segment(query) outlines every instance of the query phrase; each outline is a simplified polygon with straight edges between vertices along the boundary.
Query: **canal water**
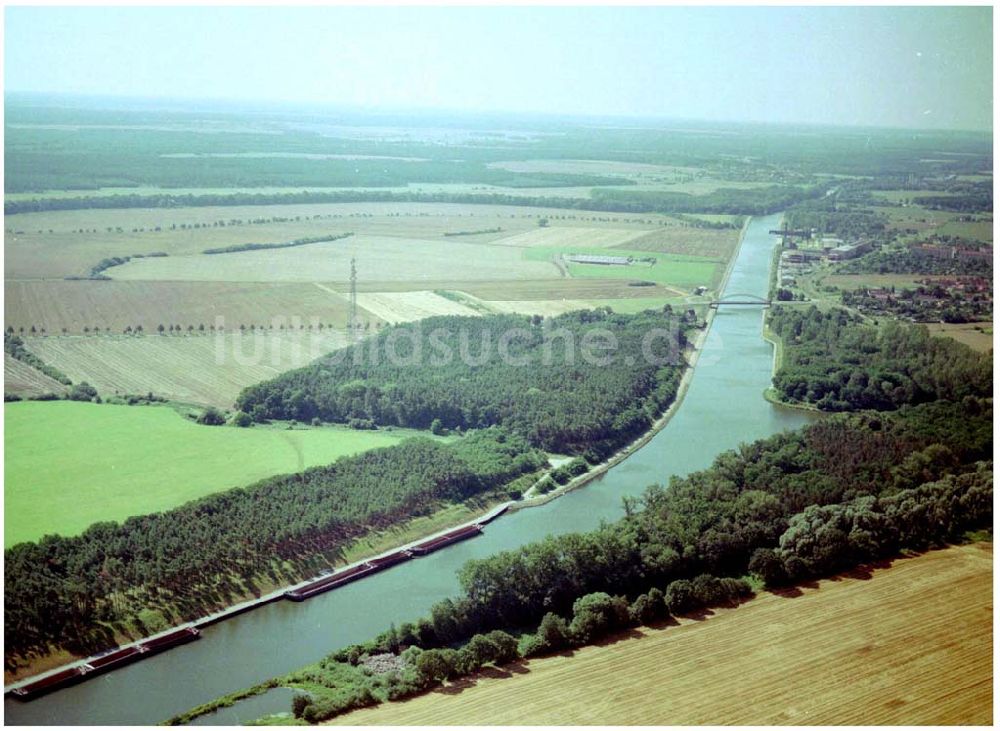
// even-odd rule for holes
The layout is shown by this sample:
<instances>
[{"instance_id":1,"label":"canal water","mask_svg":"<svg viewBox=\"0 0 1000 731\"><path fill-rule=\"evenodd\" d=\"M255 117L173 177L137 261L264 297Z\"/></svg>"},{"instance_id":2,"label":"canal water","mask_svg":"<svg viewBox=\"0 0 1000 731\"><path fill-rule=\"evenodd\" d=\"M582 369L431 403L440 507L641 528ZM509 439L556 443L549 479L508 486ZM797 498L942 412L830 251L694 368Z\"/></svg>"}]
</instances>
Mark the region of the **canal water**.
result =
<instances>
[{"instance_id":1,"label":"canal water","mask_svg":"<svg viewBox=\"0 0 1000 731\"><path fill-rule=\"evenodd\" d=\"M465 562L560 533L585 531L622 516L622 496L640 494L648 485L709 466L717 454L740 444L805 424L810 414L772 405L761 396L770 383L773 347L761 337L762 308L734 306L720 309L712 325L684 401L668 425L647 444L597 480L546 505L509 514L489 525L483 535L300 603L277 602L205 629L200 640L30 702L5 699L5 724L153 724L199 704L316 661L338 647L368 639L389 626L422 617L435 602L458 593L457 571ZM775 241L768 231L779 227L780 215L752 219L726 287L726 293L766 296ZM240 703L205 721L226 724L250 720L266 713L288 711L287 693L277 693L242 707Z\"/></svg>"}]
</instances>

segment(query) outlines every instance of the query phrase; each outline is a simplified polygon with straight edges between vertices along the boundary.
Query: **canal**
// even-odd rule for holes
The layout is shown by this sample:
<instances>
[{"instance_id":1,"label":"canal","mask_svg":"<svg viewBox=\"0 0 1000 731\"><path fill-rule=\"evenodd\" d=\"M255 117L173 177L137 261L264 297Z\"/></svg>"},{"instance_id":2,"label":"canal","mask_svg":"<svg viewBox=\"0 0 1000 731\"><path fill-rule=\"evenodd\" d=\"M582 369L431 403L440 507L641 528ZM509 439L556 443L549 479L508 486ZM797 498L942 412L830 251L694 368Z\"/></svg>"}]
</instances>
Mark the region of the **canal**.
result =
<instances>
[{"instance_id":1,"label":"canal","mask_svg":"<svg viewBox=\"0 0 1000 731\"><path fill-rule=\"evenodd\" d=\"M761 337L762 310L756 307L723 307L715 316L686 396L670 422L651 441L593 483L540 507L518 511L491 524L482 536L399 566L301 603L277 602L205 629L200 640L30 702L5 699L6 724L154 724L194 706L318 660L337 647L368 639L389 626L425 615L433 603L458 592L457 570L469 559L483 557L555 534L588 530L622 515L622 496L640 494L647 485L709 466L718 453L750 441L805 424L810 414L772 405L761 396L770 383L773 347ZM725 290L729 294L767 295L771 260L776 241L767 231L779 227L780 214L751 220ZM289 710L286 694L276 692L273 709L255 701L242 711L239 704L209 722L228 724L250 720L266 712Z\"/></svg>"}]
</instances>

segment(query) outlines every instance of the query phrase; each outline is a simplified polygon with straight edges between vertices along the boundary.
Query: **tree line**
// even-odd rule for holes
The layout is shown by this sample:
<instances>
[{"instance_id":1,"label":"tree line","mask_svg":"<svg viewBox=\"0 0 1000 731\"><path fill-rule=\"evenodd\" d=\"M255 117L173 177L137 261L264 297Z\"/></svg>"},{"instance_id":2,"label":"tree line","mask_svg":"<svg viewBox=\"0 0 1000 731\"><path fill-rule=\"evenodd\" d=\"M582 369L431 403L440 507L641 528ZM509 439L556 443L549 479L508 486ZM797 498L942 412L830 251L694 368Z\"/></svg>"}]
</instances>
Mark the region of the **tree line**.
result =
<instances>
[{"instance_id":1,"label":"tree line","mask_svg":"<svg viewBox=\"0 0 1000 731\"><path fill-rule=\"evenodd\" d=\"M202 253L206 255L214 255L247 251L288 248L317 243L331 242L350 237L353 233L330 234L308 237L304 237L283 243L247 243L206 249Z\"/></svg>"},{"instance_id":2,"label":"tree line","mask_svg":"<svg viewBox=\"0 0 1000 731\"><path fill-rule=\"evenodd\" d=\"M32 367L58 382L68 386L73 384L71 379L59 369L46 363L40 358L27 349L22 338L13 334L13 329L8 327L4 336L4 351L10 356ZM32 327L32 333L36 329Z\"/></svg>"}]
</instances>

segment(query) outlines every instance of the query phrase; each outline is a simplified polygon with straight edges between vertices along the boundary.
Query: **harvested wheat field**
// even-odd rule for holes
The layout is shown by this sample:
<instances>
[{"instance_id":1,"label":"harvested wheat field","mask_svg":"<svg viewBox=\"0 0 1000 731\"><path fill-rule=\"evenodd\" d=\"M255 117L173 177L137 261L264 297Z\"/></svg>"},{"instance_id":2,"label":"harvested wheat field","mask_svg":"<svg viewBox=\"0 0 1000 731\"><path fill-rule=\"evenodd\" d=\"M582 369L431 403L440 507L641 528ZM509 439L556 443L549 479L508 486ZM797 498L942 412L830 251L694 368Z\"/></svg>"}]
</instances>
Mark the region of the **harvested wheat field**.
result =
<instances>
[{"instance_id":1,"label":"harvested wheat field","mask_svg":"<svg viewBox=\"0 0 1000 731\"><path fill-rule=\"evenodd\" d=\"M728 259L734 255L740 236L739 229L706 229L691 227L669 227L650 232L621 244L617 244L613 247L635 251L646 251L701 256L715 258Z\"/></svg>"},{"instance_id":2,"label":"harvested wheat field","mask_svg":"<svg viewBox=\"0 0 1000 731\"><path fill-rule=\"evenodd\" d=\"M992 722L992 544L976 543L893 561L892 567L860 571L789 592L786 597L767 593L739 608L721 610L703 620L682 620L681 626L643 630L613 643L578 650L572 657L555 656L487 673L472 682L460 683L407 701L359 711L334 719L337 724L417 725L686 724L965 724L988 725Z\"/></svg>"},{"instance_id":3,"label":"harvested wheat field","mask_svg":"<svg viewBox=\"0 0 1000 731\"><path fill-rule=\"evenodd\" d=\"M24 362L20 361L5 353L4 358L4 392L29 397L47 393L60 393L66 390L66 386Z\"/></svg>"},{"instance_id":4,"label":"harvested wheat field","mask_svg":"<svg viewBox=\"0 0 1000 731\"><path fill-rule=\"evenodd\" d=\"M382 320L393 323L409 322L440 315L455 315L476 316L478 312L460 303L429 291L358 293L358 305Z\"/></svg>"},{"instance_id":5,"label":"harvested wheat field","mask_svg":"<svg viewBox=\"0 0 1000 731\"><path fill-rule=\"evenodd\" d=\"M538 228L494 241L492 245L498 245L526 248L535 247L568 246L589 247L620 247L631 241L648 233L648 229L587 228L564 226L552 226L544 228Z\"/></svg>"},{"instance_id":6,"label":"harvested wheat field","mask_svg":"<svg viewBox=\"0 0 1000 731\"><path fill-rule=\"evenodd\" d=\"M341 331L304 331L288 332L270 331L265 334L235 333L183 336L148 335L140 337L111 336L26 338L27 348L47 363L60 369L75 382L86 381L95 386L101 395L154 393L166 398L190 403L230 407L243 387L272 378L281 372L306 365L321 356L347 344L347 335Z\"/></svg>"},{"instance_id":7,"label":"harvested wheat field","mask_svg":"<svg viewBox=\"0 0 1000 731\"><path fill-rule=\"evenodd\" d=\"M370 281L456 278L478 280L559 278L560 272L551 262L523 259L519 248L498 246L476 246L454 241L382 236L357 235L343 240L284 249L245 251L214 256L190 255L136 259L114 268L110 275L115 280L205 281L230 282L281 282L348 281L350 274L350 261L356 257L359 281Z\"/></svg>"},{"instance_id":8,"label":"harvested wheat field","mask_svg":"<svg viewBox=\"0 0 1000 731\"><path fill-rule=\"evenodd\" d=\"M111 281L8 280L4 283L5 299L4 327L45 329L49 334L81 334L85 327L92 331L95 327L120 333L127 327L134 328L141 325L146 332L154 333L159 325L178 325L183 328L220 325L229 330L238 329L240 325L273 326L297 324L318 324L346 328L349 315L349 303L345 297L310 283L291 283ZM373 319L366 313L362 313L363 319Z\"/></svg>"}]
</instances>

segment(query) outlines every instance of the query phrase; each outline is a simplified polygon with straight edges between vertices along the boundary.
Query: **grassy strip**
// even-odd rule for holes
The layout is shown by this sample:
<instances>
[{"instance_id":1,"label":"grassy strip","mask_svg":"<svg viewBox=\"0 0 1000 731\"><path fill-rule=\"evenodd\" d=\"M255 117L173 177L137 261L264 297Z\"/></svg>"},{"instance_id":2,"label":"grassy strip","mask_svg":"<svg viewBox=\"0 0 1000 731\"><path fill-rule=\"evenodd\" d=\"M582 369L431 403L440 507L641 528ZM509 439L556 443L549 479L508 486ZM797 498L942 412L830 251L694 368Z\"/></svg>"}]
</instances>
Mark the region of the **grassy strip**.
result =
<instances>
[{"instance_id":1,"label":"grassy strip","mask_svg":"<svg viewBox=\"0 0 1000 731\"><path fill-rule=\"evenodd\" d=\"M188 710L161 723L160 725L186 725L198 717L214 712L222 708L230 707L237 702L263 693L280 685L280 679L272 678L262 683L234 692Z\"/></svg>"}]
</instances>

